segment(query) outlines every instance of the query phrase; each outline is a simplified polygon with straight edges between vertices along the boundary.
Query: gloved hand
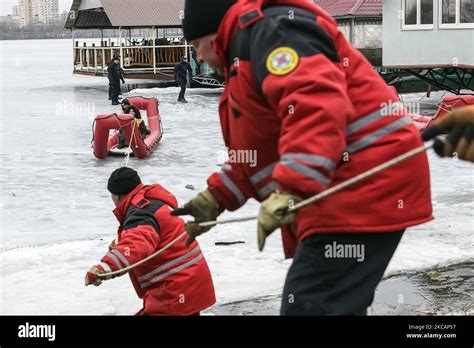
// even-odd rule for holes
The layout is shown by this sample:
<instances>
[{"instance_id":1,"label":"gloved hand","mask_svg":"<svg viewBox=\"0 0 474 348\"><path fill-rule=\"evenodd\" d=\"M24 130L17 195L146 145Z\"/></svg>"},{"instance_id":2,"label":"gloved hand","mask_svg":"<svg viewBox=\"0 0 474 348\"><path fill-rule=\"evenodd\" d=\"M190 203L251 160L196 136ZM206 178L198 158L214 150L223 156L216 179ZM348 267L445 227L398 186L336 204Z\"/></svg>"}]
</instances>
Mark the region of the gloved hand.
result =
<instances>
[{"instance_id":1,"label":"gloved hand","mask_svg":"<svg viewBox=\"0 0 474 348\"><path fill-rule=\"evenodd\" d=\"M108 247L109 251L112 251L116 245L116 240L114 239L110 244Z\"/></svg>"},{"instance_id":2,"label":"gloved hand","mask_svg":"<svg viewBox=\"0 0 474 348\"><path fill-rule=\"evenodd\" d=\"M287 210L303 200L301 198L286 192L281 193L277 192L271 195L268 199L262 202L258 218L258 246L260 251L262 251L264 247L266 238L277 229L292 223L296 217L297 211L290 212Z\"/></svg>"},{"instance_id":3,"label":"gloved hand","mask_svg":"<svg viewBox=\"0 0 474 348\"><path fill-rule=\"evenodd\" d=\"M197 196L180 208L174 210L170 215L177 216L190 215L194 217L196 221L188 222L186 224L186 230L190 237L189 237L185 245L189 246L194 241L196 237L210 230L214 226L206 227L201 227L197 225L202 222L213 221L219 216L222 211L219 204L209 190L205 190L197 195Z\"/></svg>"},{"instance_id":4,"label":"gloved hand","mask_svg":"<svg viewBox=\"0 0 474 348\"><path fill-rule=\"evenodd\" d=\"M444 140L436 139L434 145L435 152L441 157L453 156L453 155L457 154L457 158L468 161L474 162L474 106L469 106L457 109L436 121L432 125L422 133L423 140L426 141L434 138L438 135L444 132L449 132L447 138Z\"/></svg>"},{"instance_id":5,"label":"gloved hand","mask_svg":"<svg viewBox=\"0 0 474 348\"><path fill-rule=\"evenodd\" d=\"M98 277L99 273L100 274L106 273L103 268L99 265L90 268L86 275L85 280L85 284L86 286L90 285L99 286L101 285L103 280L107 280L111 278L110 276L106 277Z\"/></svg>"}]
</instances>

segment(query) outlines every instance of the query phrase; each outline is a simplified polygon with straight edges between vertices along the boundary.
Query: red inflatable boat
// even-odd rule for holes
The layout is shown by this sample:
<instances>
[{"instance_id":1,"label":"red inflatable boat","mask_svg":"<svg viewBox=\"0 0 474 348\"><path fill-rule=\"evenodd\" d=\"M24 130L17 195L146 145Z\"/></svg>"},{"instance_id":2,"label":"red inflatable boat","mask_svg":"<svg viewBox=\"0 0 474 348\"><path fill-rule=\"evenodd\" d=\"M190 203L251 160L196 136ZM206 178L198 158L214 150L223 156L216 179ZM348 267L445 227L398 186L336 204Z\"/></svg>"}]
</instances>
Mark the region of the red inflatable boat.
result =
<instances>
[{"instance_id":1,"label":"red inflatable boat","mask_svg":"<svg viewBox=\"0 0 474 348\"><path fill-rule=\"evenodd\" d=\"M423 131L425 129L435 120L442 117L451 112L455 109L465 106L474 104L474 95L464 95L462 96L447 96L439 103L437 113L433 116L429 116L416 114L412 114L408 115L413 119L415 125L419 131Z\"/></svg>"},{"instance_id":2,"label":"red inflatable boat","mask_svg":"<svg viewBox=\"0 0 474 348\"><path fill-rule=\"evenodd\" d=\"M99 159L103 159L110 155L125 155L129 154L141 159L147 157L157 146L163 135L163 129L161 119L159 112L159 101L155 98L134 97L127 98L131 105L146 111L147 126L150 130L150 134L143 138L141 137L138 123L132 115L126 114L101 114L96 117L94 129L93 148L94 155ZM118 141L118 131L121 130L124 135L126 142L130 145L123 149L119 149L117 145ZM110 136L111 130L115 132Z\"/></svg>"}]
</instances>

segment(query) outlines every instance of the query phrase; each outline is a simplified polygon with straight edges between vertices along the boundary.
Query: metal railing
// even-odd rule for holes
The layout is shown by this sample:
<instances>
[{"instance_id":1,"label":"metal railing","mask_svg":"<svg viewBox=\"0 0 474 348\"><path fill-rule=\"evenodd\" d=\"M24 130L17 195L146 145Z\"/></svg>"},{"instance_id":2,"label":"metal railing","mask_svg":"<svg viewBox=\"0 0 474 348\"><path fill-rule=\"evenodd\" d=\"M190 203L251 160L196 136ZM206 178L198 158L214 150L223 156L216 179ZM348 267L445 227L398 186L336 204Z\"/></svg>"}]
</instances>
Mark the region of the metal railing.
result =
<instances>
[{"instance_id":1,"label":"metal railing","mask_svg":"<svg viewBox=\"0 0 474 348\"><path fill-rule=\"evenodd\" d=\"M191 46L186 44L174 45L119 46L97 46L93 43L91 47L84 44L80 46L76 43L73 56L74 62L74 72L83 72L99 74L106 74L108 65L114 54L120 54L121 58L121 65L126 73L143 73L156 74L165 71L172 72L175 64L179 62L182 56L189 56Z\"/></svg>"}]
</instances>

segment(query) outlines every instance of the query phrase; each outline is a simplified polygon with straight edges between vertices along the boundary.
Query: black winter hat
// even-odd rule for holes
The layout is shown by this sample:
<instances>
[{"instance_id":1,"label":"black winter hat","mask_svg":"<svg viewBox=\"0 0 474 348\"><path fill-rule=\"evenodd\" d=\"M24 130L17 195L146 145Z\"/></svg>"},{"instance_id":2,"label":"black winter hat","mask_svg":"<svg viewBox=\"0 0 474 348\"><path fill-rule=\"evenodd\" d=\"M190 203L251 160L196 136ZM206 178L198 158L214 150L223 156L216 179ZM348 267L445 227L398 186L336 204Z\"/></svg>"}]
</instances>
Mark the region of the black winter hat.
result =
<instances>
[{"instance_id":1,"label":"black winter hat","mask_svg":"<svg viewBox=\"0 0 474 348\"><path fill-rule=\"evenodd\" d=\"M121 104L122 108L125 108L131 105L130 101L126 98L122 100Z\"/></svg>"},{"instance_id":2,"label":"black winter hat","mask_svg":"<svg viewBox=\"0 0 474 348\"><path fill-rule=\"evenodd\" d=\"M122 195L130 193L134 189L141 183L141 179L136 171L130 168L123 167L114 171L109 179L108 184L108 190L113 194L118 195Z\"/></svg>"},{"instance_id":3,"label":"black winter hat","mask_svg":"<svg viewBox=\"0 0 474 348\"><path fill-rule=\"evenodd\" d=\"M238 0L186 0L185 2L184 17L182 25L185 38L189 41L206 36L210 34L217 33L220 24L227 11Z\"/></svg>"}]
</instances>

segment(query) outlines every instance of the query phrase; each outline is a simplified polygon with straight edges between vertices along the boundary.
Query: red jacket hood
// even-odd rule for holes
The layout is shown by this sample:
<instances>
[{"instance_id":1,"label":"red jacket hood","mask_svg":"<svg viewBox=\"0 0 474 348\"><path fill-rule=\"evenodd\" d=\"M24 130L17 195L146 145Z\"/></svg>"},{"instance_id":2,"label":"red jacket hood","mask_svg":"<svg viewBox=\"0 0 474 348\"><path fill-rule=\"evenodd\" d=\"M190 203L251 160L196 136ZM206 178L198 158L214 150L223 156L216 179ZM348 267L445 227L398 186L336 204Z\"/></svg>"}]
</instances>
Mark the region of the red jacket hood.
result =
<instances>
[{"instance_id":1,"label":"red jacket hood","mask_svg":"<svg viewBox=\"0 0 474 348\"><path fill-rule=\"evenodd\" d=\"M136 204L144 198L153 199L159 200L163 202L174 209L178 208L178 203L175 197L167 190L159 184L155 184L148 186L140 184L134 190L130 192L122 202L114 211L114 213L118 220L121 225L125 216L126 212L131 204Z\"/></svg>"}]
</instances>

